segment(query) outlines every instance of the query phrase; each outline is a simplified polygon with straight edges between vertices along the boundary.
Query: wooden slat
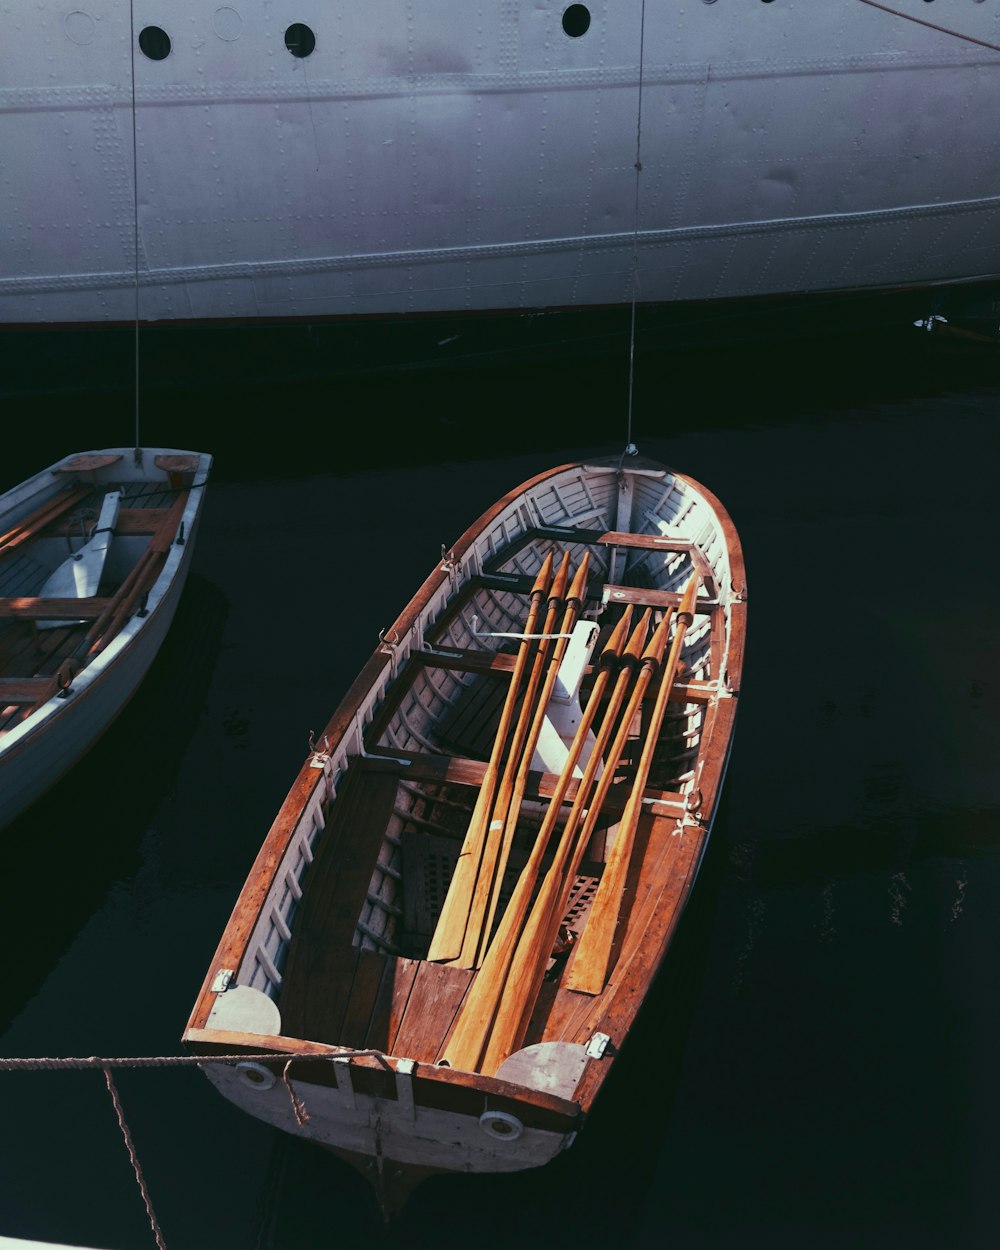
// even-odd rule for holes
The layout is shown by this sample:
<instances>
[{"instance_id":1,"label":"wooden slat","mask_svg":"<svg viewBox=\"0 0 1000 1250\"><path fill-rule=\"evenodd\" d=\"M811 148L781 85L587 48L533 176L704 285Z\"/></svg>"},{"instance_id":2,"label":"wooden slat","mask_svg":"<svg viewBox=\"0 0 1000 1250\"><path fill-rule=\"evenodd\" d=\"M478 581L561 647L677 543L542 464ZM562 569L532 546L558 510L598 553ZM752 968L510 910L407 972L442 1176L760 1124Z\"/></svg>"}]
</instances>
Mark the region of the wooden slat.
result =
<instances>
[{"instance_id":1,"label":"wooden slat","mask_svg":"<svg viewBox=\"0 0 1000 1250\"><path fill-rule=\"evenodd\" d=\"M384 756L410 763L400 774L401 778L416 781L442 782L478 788L482 781L486 766L482 762L386 748L379 748ZM685 797L677 792L648 787L644 793L645 804L657 803L659 814L682 816L685 810ZM559 774L545 772L530 772L526 792L529 798L549 798L554 794L559 783ZM603 810L609 814L623 810L627 797L622 786L616 784L609 794ZM564 800L569 803L575 796L579 780L574 778L569 780Z\"/></svg>"},{"instance_id":2,"label":"wooden slat","mask_svg":"<svg viewBox=\"0 0 1000 1250\"><path fill-rule=\"evenodd\" d=\"M34 677L30 678L0 680L0 707L10 705L31 705L49 698L57 688L56 677Z\"/></svg>"},{"instance_id":3,"label":"wooden slat","mask_svg":"<svg viewBox=\"0 0 1000 1250\"><path fill-rule=\"evenodd\" d=\"M647 549L656 549L672 552L691 552L695 545L689 540L674 537L652 534L640 534L617 531L608 531L600 535L595 541L603 545Z\"/></svg>"},{"instance_id":4,"label":"wooden slat","mask_svg":"<svg viewBox=\"0 0 1000 1250\"><path fill-rule=\"evenodd\" d=\"M342 1044L359 1048L364 1047L381 982L389 962L388 957L377 951L369 950L359 950L349 997L340 1034Z\"/></svg>"},{"instance_id":5,"label":"wooden slat","mask_svg":"<svg viewBox=\"0 0 1000 1250\"><path fill-rule=\"evenodd\" d=\"M516 654L455 648L438 652L423 651L415 653L415 657L423 666L441 668L458 672L487 672L508 673L514 670L516 663Z\"/></svg>"},{"instance_id":6,"label":"wooden slat","mask_svg":"<svg viewBox=\"0 0 1000 1250\"><path fill-rule=\"evenodd\" d=\"M630 603L635 605L657 607L678 607L682 595L676 592L660 591L643 588L608 583L603 586L603 596L608 602L622 605ZM694 608L695 614L712 614L719 613L721 604L715 600L699 599Z\"/></svg>"},{"instance_id":7,"label":"wooden slat","mask_svg":"<svg viewBox=\"0 0 1000 1250\"><path fill-rule=\"evenodd\" d=\"M421 961L410 958L393 958L389 956L373 1009L364 1043L365 1048L377 1048L387 1052L392 1050L404 1015L411 990Z\"/></svg>"},{"instance_id":8,"label":"wooden slat","mask_svg":"<svg viewBox=\"0 0 1000 1250\"><path fill-rule=\"evenodd\" d=\"M472 970L445 965L421 962L409 996L401 1024L393 1044L393 1055L429 1063L435 1063L443 1047L444 1041L473 976Z\"/></svg>"},{"instance_id":9,"label":"wooden slat","mask_svg":"<svg viewBox=\"0 0 1000 1250\"><path fill-rule=\"evenodd\" d=\"M78 599L69 597L49 598L24 596L15 598L0 599L0 619L32 620L49 619L68 620L83 620L96 619L102 615L114 601L110 597L94 597Z\"/></svg>"}]
</instances>

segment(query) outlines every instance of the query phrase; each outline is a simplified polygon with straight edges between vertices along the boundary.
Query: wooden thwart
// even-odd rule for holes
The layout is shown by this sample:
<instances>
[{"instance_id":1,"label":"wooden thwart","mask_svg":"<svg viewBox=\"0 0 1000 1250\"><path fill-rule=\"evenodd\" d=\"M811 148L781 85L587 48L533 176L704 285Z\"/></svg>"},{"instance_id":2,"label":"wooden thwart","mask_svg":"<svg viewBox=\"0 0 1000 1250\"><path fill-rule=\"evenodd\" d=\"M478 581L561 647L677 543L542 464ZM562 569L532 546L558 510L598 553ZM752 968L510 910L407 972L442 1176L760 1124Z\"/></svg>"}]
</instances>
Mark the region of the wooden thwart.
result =
<instances>
[{"instance_id":1,"label":"wooden thwart","mask_svg":"<svg viewBox=\"0 0 1000 1250\"><path fill-rule=\"evenodd\" d=\"M0 707L11 705L32 705L47 700L57 689L57 679L53 676L0 680Z\"/></svg>"},{"instance_id":2,"label":"wooden thwart","mask_svg":"<svg viewBox=\"0 0 1000 1250\"><path fill-rule=\"evenodd\" d=\"M95 619L101 616L114 601L111 597L97 597L83 598L63 597L59 598L25 596L14 598L0 599L0 619L32 620L53 619L71 621Z\"/></svg>"}]
</instances>

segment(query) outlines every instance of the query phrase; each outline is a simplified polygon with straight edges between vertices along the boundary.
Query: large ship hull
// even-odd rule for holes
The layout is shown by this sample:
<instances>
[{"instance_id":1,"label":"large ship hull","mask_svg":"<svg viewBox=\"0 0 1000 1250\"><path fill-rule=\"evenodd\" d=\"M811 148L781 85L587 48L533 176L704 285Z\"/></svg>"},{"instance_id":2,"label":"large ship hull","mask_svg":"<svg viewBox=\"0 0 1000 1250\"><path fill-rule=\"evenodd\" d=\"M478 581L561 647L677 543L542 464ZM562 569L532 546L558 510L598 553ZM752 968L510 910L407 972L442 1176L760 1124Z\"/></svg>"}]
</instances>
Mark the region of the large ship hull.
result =
<instances>
[{"instance_id":1,"label":"large ship hull","mask_svg":"<svg viewBox=\"0 0 1000 1250\"><path fill-rule=\"evenodd\" d=\"M133 23L126 0L40 0L24 18L3 18L0 137L6 168L4 260L0 270L0 324L116 323L152 320L351 317L610 305L739 299L778 294L881 289L988 278L1000 272L1000 203L992 154L1000 116L994 6L969 1L944 15L919 0L896 0L897 15L861 2L642 5L641 0L597 0L586 6L549 3L384 0L377 6L309 0L237 0L224 7L199 0L135 0ZM952 34L925 25L931 15Z\"/></svg>"}]
</instances>

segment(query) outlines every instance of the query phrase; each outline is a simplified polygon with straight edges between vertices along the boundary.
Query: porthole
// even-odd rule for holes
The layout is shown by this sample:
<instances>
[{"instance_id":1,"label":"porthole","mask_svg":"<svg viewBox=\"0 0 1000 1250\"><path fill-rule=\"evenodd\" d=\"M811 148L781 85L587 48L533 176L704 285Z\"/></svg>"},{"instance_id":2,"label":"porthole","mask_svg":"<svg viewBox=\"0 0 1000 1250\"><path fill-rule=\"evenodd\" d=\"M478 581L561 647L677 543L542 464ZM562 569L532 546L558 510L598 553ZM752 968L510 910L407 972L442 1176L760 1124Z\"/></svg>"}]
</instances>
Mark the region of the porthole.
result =
<instances>
[{"instance_id":1,"label":"porthole","mask_svg":"<svg viewBox=\"0 0 1000 1250\"><path fill-rule=\"evenodd\" d=\"M314 34L310 27L302 23L294 23L286 29L284 37L285 45L289 52L299 58L306 58L314 51L316 42Z\"/></svg>"},{"instance_id":2,"label":"porthole","mask_svg":"<svg viewBox=\"0 0 1000 1250\"><path fill-rule=\"evenodd\" d=\"M155 26L148 26L141 31L138 38L139 47L147 58L157 61L165 59L171 51L171 42L169 37L163 29Z\"/></svg>"},{"instance_id":3,"label":"porthole","mask_svg":"<svg viewBox=\"0 0 1000 1250\"><path fill-rule=\"evenodd\" d=\"M591 21L591 15L589 9L584 4L572 4L564 12L562 18L562 27L566 35L572 38L578 38L585 34L589 28Z\"/></svg>"}]
</instances>

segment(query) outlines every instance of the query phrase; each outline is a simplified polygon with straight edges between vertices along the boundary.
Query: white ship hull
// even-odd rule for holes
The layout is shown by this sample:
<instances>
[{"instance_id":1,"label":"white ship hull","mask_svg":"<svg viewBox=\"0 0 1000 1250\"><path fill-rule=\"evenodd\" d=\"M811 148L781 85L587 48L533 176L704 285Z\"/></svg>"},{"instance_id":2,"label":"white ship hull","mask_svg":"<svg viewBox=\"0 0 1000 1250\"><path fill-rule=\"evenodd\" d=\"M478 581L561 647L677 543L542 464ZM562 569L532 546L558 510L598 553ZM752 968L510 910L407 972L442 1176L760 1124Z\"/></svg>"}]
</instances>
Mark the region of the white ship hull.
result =
<instances>
[{"instance_id":1,"label":"white ship hull","mask_svg":"<svg viewBox=\"0 0 1000 1250\"><path fill-rule=\"evenodd\" d=\"M1000 41L996 5L967 0L933 8L922 0L895 0L896 10L949 27L963 39L852 0L647 4L643 32L641 0L592 0L587 33L571 38L563 29L564 4L538 0L380 0L376 6L355 0L134 0L134 52L128 0L42 0L0 13L0 145L5 167L5 244L0 272L0 324L130 322L135 314L133 117L137 155L140 319L315 318L608 305L631 299L635 250L641 302L702 300L943 283L1000 273L1000 197L994 152L1000 118L999 53L968 40ZM150 26L167 32L170 54L156 61L139 50L139 34ZM297 22L312 30L316 48L304 58L286 48L286 31ZM635 178L642 31L641 176Z\"/></svg>"}]
</instances>

